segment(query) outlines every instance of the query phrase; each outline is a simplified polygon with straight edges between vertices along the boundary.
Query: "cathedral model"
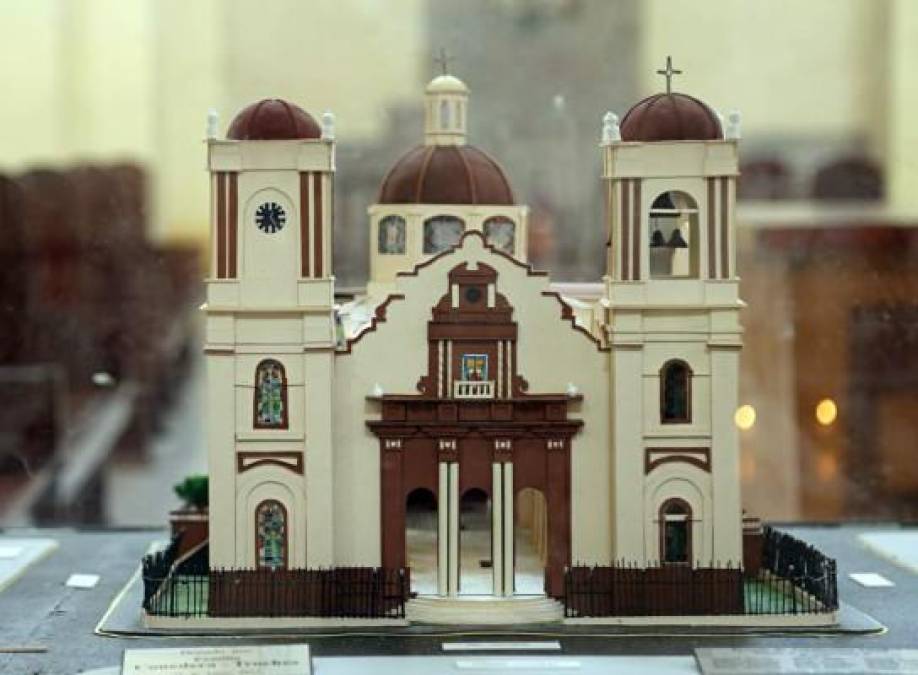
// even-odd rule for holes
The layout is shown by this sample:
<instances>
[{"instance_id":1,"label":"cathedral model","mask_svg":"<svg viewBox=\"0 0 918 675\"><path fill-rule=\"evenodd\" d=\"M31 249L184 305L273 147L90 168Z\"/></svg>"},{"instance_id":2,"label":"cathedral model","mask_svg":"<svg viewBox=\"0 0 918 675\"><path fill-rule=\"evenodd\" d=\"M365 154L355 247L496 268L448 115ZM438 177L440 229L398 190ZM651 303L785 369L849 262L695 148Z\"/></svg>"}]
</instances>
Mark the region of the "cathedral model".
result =
<instances>
[{"instance_id":1,"label":"cathedral model","mask_svg":"<svg viewBox=\"0 0 918 675\"><path fill-rule=\"evenodd\" d=\"M455 606L467 594L496 606L529 595L548 605L564 597L566 570L572 565L607 565L620 560L639 567L743 565L743 537L736 410L741 334L734 215L739 117L735 112L726 125L706 103L670 90L667 68L667 92L643 99L621 119L607 112L600 135L607 272L592 285L559 286L527 263L527 211L497 161L468 143L469 90L461 80L444 72L426 86L423 142L400 158L383 179L376 204L369 205L370 275L365 294L337 306L332 249L335 160L334 119L327 112L320 123L292 103L270 98L247 107L230 124L226 139L209 138L207 148L212 190L212 263L206 285L207 441L209 468L209 564L211 570L383 568L408 570L412 602Z\"/></svg>"}]
</instances>

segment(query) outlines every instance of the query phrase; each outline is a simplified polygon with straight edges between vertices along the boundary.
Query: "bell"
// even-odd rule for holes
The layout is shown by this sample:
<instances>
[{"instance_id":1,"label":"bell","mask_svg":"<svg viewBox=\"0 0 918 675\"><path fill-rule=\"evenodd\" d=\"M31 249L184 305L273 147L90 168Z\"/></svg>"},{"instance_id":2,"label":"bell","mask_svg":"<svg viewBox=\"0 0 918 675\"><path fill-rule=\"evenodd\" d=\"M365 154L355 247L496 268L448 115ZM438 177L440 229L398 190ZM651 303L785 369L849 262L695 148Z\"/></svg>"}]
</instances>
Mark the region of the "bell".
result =
<instances>
[{"instance_id":1,"label":"bell","mask_svg":"<svg viewBox=\"0 0 918 675\"><path fill-rule=\"evenodd\" d=\"M669 192L665 192L657 197L652 204L651 209L654 210L660 209L661 210L673 210L676 208L673 202Z\"/></svg>"},{"instance_id":2,"label":"bell","mask_svg":"<svg viewBox=\"0 0 918 675\"><path fill-rule=\"evenodd\" d=\"M660 247L664 247L668 244L666 244L664 236L661 231L658 229L653 232L651 238L650 247L655 248Z\"/></svg>"},{"instance_id":3,"label":"bell","mask_svg":"<svg viewBox=\"0 0 918 675\"><path fill-rule=\"evenodd\" d=\"M689 248L687 243L682 236L680 229L676 228L673 232L668 243L666 245L671 248Z\"/></svg>"}]
</instances>

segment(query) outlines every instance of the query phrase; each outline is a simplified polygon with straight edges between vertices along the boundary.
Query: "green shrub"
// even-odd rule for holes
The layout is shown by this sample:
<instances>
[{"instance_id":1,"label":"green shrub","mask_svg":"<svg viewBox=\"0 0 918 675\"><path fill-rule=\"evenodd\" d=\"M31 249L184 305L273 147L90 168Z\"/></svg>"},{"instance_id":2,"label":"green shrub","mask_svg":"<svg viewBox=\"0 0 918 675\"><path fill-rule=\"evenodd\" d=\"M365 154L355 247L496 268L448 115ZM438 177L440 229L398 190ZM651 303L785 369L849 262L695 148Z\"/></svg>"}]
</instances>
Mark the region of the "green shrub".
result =
<instances>
[{"instance_id":1,"label":"green shrub","mask_svg":"<svg viewBox=\"0 0 918 675\"><path fill-rule=\"evenodd\" d=\"M186 506L195 508L202 509L208 506L208 476L205 474L198 474L186 477L183 482L179 483L174 486L174 490L177 496L184 501Z\"/></svg>"}]
</instances>

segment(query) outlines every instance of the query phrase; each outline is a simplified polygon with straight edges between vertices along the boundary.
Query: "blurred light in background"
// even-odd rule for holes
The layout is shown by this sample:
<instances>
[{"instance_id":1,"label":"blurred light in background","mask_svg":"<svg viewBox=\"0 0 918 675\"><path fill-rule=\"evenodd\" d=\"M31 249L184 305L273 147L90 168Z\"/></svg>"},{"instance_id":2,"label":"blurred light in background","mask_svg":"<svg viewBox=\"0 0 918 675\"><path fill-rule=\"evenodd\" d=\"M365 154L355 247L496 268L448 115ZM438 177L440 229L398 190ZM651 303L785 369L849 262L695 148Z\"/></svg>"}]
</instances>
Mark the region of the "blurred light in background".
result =
<instances>
[{"instance_id":1,"label":"blurred light in background","mask_svg":"<svg viewBox=\"0 0 918 675\"><path fill-rule=\"evenodd\" d=\"M834 400L827 398L820 401L815 408L815 415L816 419L820 425L827 426L833 424L837 417L837 406Z\"/></svg>"},{"instance_id":2,"label":"blurred light in background","mask_svg":"<svg viewBox=\"0 0 918 675\"><path fill-rule=\"evenodd\" d=\"M752 428L756 421L756 410L751 404L744 404L737 409L734 418L736 426L742 431L746 431Z\"/></svg>"}]
</instances>

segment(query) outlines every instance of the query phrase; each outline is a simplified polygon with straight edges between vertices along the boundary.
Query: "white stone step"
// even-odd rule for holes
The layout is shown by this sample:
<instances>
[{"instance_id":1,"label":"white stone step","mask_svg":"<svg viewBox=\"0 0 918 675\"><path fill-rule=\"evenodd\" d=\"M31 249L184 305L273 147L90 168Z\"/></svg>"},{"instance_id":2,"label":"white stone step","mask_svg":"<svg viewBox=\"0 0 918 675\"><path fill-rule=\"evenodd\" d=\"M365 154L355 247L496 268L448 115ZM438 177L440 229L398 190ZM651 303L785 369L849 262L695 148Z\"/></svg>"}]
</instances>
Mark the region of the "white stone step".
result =
<instances>
[{"instance_id":1,"label":"white stone step","mask_svg":"<svg viewBox=\"0 0 918 675\"><path fill-rule=\"evenodd\" d=\"M544 596L521 596L502 598L491 596L471 596L447 598L435 596L421 596L406 602L406 618L413 623L444 624L519 624L560 622L563 618L564 609L561 603Z\"/></svg>"}]
</instances>

